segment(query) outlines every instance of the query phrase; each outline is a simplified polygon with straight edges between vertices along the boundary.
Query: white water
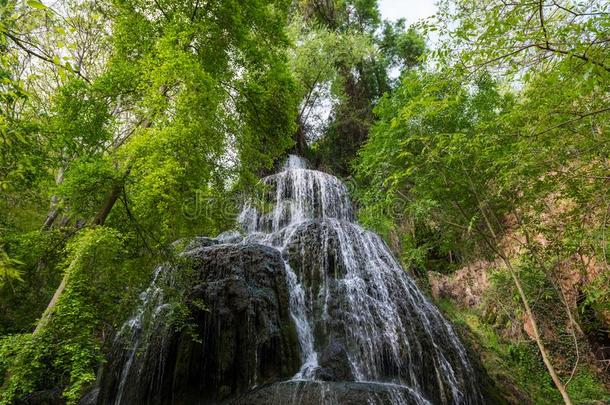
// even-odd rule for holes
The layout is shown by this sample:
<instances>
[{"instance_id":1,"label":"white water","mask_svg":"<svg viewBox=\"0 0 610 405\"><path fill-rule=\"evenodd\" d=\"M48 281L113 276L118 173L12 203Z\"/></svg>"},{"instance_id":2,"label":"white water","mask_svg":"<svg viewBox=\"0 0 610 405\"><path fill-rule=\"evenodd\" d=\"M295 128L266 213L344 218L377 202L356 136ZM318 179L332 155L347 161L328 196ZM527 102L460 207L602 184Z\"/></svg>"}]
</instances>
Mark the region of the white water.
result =
<instances>
[{"instance_id":1,"label":"white water","mask_svg":"<svg viewBox=\"0 0 610 405\"><path fill-rule=\"evenodd\" d=\"M316 380L320 365L318 352L325 342L317 342L315 337L340 332L354 380L365 382L380 382L408 389L419 403L427 403L426 392L443 403L478 403L481 399L464 349L449 324L419 290L412 279L406 274L377 235L363 229L354 222L354 214L345 185L334 176L307 168L306 161L292 154L279 173L266 177L261 181L269 188L257 205L271 207L266 212L256 209L257 204L246 205L239 219L247 234L243 242L255 242L275 247L282 251L285 258L296 256L299 269L293 269L286 258L286 272L290 294L291 315L295 322L301 348L302 367L292 379L301 380ZM330 323L339 323L341 328L330 331ZM320 279L316 287L307 280ZM312 229L320 234L311 240ZM335 274L329 274L331 267L335 268Z\"/></svg>"},{"instance_id":2,"label":"white water","mask_svg":"<svg viewBox=\"0 0 610 405\"><path fill-rule=\"evenodd\" d=\"M155 318L160 317L167 306L164 301L163 289L158 284L159 278L163 276L172 277L167 267L159 266L155 271L150 286L140 294L140 306L134 316L125 323L118 334L118 338L122 341L128 342L127 353L127 358L121 370L116 399L113 403L115 405L121 405L122 403L127 381L130 374L139 370L132 370L140 345L145 339L142 338L144 324L148 322L154 322ZM149 315L152 319L144 319Z\"/></svg>"}]
</instances>

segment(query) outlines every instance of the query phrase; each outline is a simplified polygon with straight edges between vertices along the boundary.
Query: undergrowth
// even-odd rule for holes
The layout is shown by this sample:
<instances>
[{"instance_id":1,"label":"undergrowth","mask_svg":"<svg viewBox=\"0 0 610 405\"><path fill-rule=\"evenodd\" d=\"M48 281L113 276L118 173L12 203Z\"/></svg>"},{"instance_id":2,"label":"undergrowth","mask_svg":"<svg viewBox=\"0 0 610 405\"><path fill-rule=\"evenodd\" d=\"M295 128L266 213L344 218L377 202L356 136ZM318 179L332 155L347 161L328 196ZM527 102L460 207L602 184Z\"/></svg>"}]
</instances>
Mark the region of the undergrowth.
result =
<instances>
[{"instance_id":1,"label":"undergrowth","mask_svg":"<svg viewBox=\"0 0 610 405\"><path fill-rule=\"evenodd\" d=\"M504 339L496 332L492 326L483 322L475 309L468 309L460 308L448 299L441 299L436 303L456 326L458 331L466 327L468 333L462 333L462 338L471 345L476 346L484 367L495 382L505 390L504 395L510 402L519 401L519 397L525 395L531 399L532 403L543 405L553 405L563 402L561 398L545 368L534 341L523 341L515 342ZM569 394L575 404L591 404L610 400L610 393L596 377L594 373L587 364L581 364L567 384Z\"/></svg>"}]
</instances>

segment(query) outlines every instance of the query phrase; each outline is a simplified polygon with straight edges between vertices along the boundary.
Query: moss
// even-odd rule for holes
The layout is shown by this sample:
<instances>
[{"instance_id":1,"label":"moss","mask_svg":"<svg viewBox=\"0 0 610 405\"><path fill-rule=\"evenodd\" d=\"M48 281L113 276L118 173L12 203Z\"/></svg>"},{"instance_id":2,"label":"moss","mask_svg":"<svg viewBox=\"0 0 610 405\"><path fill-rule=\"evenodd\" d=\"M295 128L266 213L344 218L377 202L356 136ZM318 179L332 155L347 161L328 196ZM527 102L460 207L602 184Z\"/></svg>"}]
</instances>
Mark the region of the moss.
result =
<instances>
[{"instance_id":1,"label":"moss","mask_svg":"<svg viewBox=\"0 0 610 405\"><path fill-rule=\"evenodd\" d=\"M295 369L300 368L300 351L296 348L299 348L299 343L298 336L294 322L290 322L282 325L281 328L281 335L285 340L285 347L294 349L289 351L284 359L282 359L281 370L282 374L287 375L293 374Z\"/></svg>"},{"instance_id":2,"label":"moss","mask_svg":"<svg viewBox=\"0 0 610 405\"><path fill-rule=\"evenodd\" d=\"M610 401L610 394L606 388L597 380L591 370L584 370L576 374L568 384L568 392L575 403L586 404L592 403L596 401Z\"/></svg>"}]
</instances>

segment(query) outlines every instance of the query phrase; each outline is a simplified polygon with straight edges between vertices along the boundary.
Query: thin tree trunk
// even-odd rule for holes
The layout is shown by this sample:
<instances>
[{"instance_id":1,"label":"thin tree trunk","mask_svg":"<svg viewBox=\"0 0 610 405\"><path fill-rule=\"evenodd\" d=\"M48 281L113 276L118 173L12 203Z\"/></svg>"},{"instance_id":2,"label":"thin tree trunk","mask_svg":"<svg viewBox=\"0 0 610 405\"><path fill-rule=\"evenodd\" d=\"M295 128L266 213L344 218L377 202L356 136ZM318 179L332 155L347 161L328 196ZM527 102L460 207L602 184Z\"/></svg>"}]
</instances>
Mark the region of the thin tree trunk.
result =
<instances>
[{"instance_id":1,"label":"thin tree trunk","mask_svg":"<svg viewBox=\"0 0 610 405\"><path fill-rule=\"evenodd\" d=\"M562 381L559 377L552 363L541 336L539 332L538 325L530 306L518 276L509 259L504 254L493 247L493 244L487 241L500 257L505 264L510 273L512 279L517 290L527 315L531 323L535 341L541 354L544 363L555 385L559 391L566 405L572 405L572 402ZM489 232L496 238L495 233L488 218L479 201L479 210L483 217Z\"/></svg>"},{"instance_id":2,"label":"thin tree trunk","mask_svg":"<svg viewBox=\"0 0 610 405\"><path fill-rule=\"evenodd\" d=\"M53 225L57 219L59 215L59 198L57 195L53 195L51 198L50 208L46 218L41 227L41 231L46 231L50 229ZM46 259L46 255L43 255L39 258L36 269L37 274L41 274L42 271L47 264ZM64 167L60 167L56 176L55 181L56 185L60 185L63 181L65 168Z\"/></svg>"},{"instance_id":3,"label":"thin tree trunk","mask_svg":"<svg viewBox=\"0 0 610 405\"><path fill-rule=\"evenodd\" d=\"M541 336L539 332L538 325L530 306L518 276L509 259L495 244L498 240L496 232L495 232L477 192L469 173L464 169L464 173L468 179L471 191L476 199L479 211L483 217L486 226L489 233L493 238L490 242L488 235L479 230L476 226L474 227L483 238L486 243L502 260L506 266L516 287L526 313L531 323L535 341L537 345L546 367L555 385L559 391L566 405L572 405L572 402L562 381L559 377L552 363ZM469 220L461 208L459 209L468 221Z\"/></svg>"},{"instance_id":4,"label":"thin tree trunk","mask_svg":"<svg viewBox=\"0 0 610 405\"><path fill-rule=\"evenodd\" d=\"M48 322L50 318L51 313L64 290L67 283L68 276L66 272L60 284L56 290L47 307L38 321L34 330L33 334L35 335L41 331Z\"/></svg>"},{"instance_id":5,"label":"thin tree trunk","mask_svg":"<svg viewBox=\"0 0 610 405\"><path fill-rule=\"evenodd\" d=\"M51 198L50 210L41 228L43 230L49 230L57 218L59 213L58 205L59 201L59 197L57 195L53 195ZM60 185L63 181L64 173L65 170L64 167L60 167L57 175L55 181L56 185Z\"/></svg>"},{"instance_id":6,"label":"thin tree trunk","mask_svg":"<svg viewBox=\"0 0 610 405\"><path fill-rule=\"evenodd\" d=\"M573 377L578 365L580 358L580 353L578 343L578 338L577 333L581 336L585 335L576 320L569 305L560 282L556 281L552 276L549 276L549 271L546 267L543 260L537 252L532 248L531 238L527 229L523 230L526 240L526 246L531 254L547 276L555 289L558 293L559 298L562 303L570 324L570 331L573 338L575 348L576 360L569 379L565 382L564 386L567 386ZM513 212L519 224L523 224L517 212Z\"/></svg>"},{"instance_id":7,"label":"thin tree trunk","mask_svg":"<svg viewBox=\"0 0 610 405\"><path fill-rule=\"evenodd\" d=\"M103 225L107 217L112 209L118 198L122 189L122 185L117 183L113 186L102 207L93 220L91 224L95 226L98 225Z\"/></svg>"},{"instance_id":8,"label":"thin tree trunk","mask_svg":"<svg viewBox=\"0 0 610 405\"><path fill-rule=\"evenodd\" d=\"M572 405L572 402L567 391L565 386L559 377L550 359L550 357L545 347L539 332L538 326L533 313L530 307L529 302L525 294L519 279L509 260L503 255L501 257L508 269L510 273L528 317L531 323L535 341L541 354L544 363L555 385L559 391L566 405Z\"/></svg>"}]
</instances>

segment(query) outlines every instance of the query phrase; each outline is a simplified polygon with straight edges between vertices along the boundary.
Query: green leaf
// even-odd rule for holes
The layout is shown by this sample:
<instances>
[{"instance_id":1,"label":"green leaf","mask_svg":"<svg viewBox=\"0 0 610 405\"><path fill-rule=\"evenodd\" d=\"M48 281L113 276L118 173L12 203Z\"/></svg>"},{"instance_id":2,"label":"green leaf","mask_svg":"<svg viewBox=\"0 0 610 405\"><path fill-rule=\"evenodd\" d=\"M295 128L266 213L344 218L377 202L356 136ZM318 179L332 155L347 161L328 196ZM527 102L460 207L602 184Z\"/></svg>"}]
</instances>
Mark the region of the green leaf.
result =
<instances>
[{"instance_id":1,"label":"green leaf","mask_svg":"<svg viewBox=\"0 0 610 405\"><path fill-rule=\"evenodd\" d=\"M27 0L27 3L30 7L38 9L43 10L47 9L48 7L42 3L36 0Z\"/></svg>"}]
</instances>

